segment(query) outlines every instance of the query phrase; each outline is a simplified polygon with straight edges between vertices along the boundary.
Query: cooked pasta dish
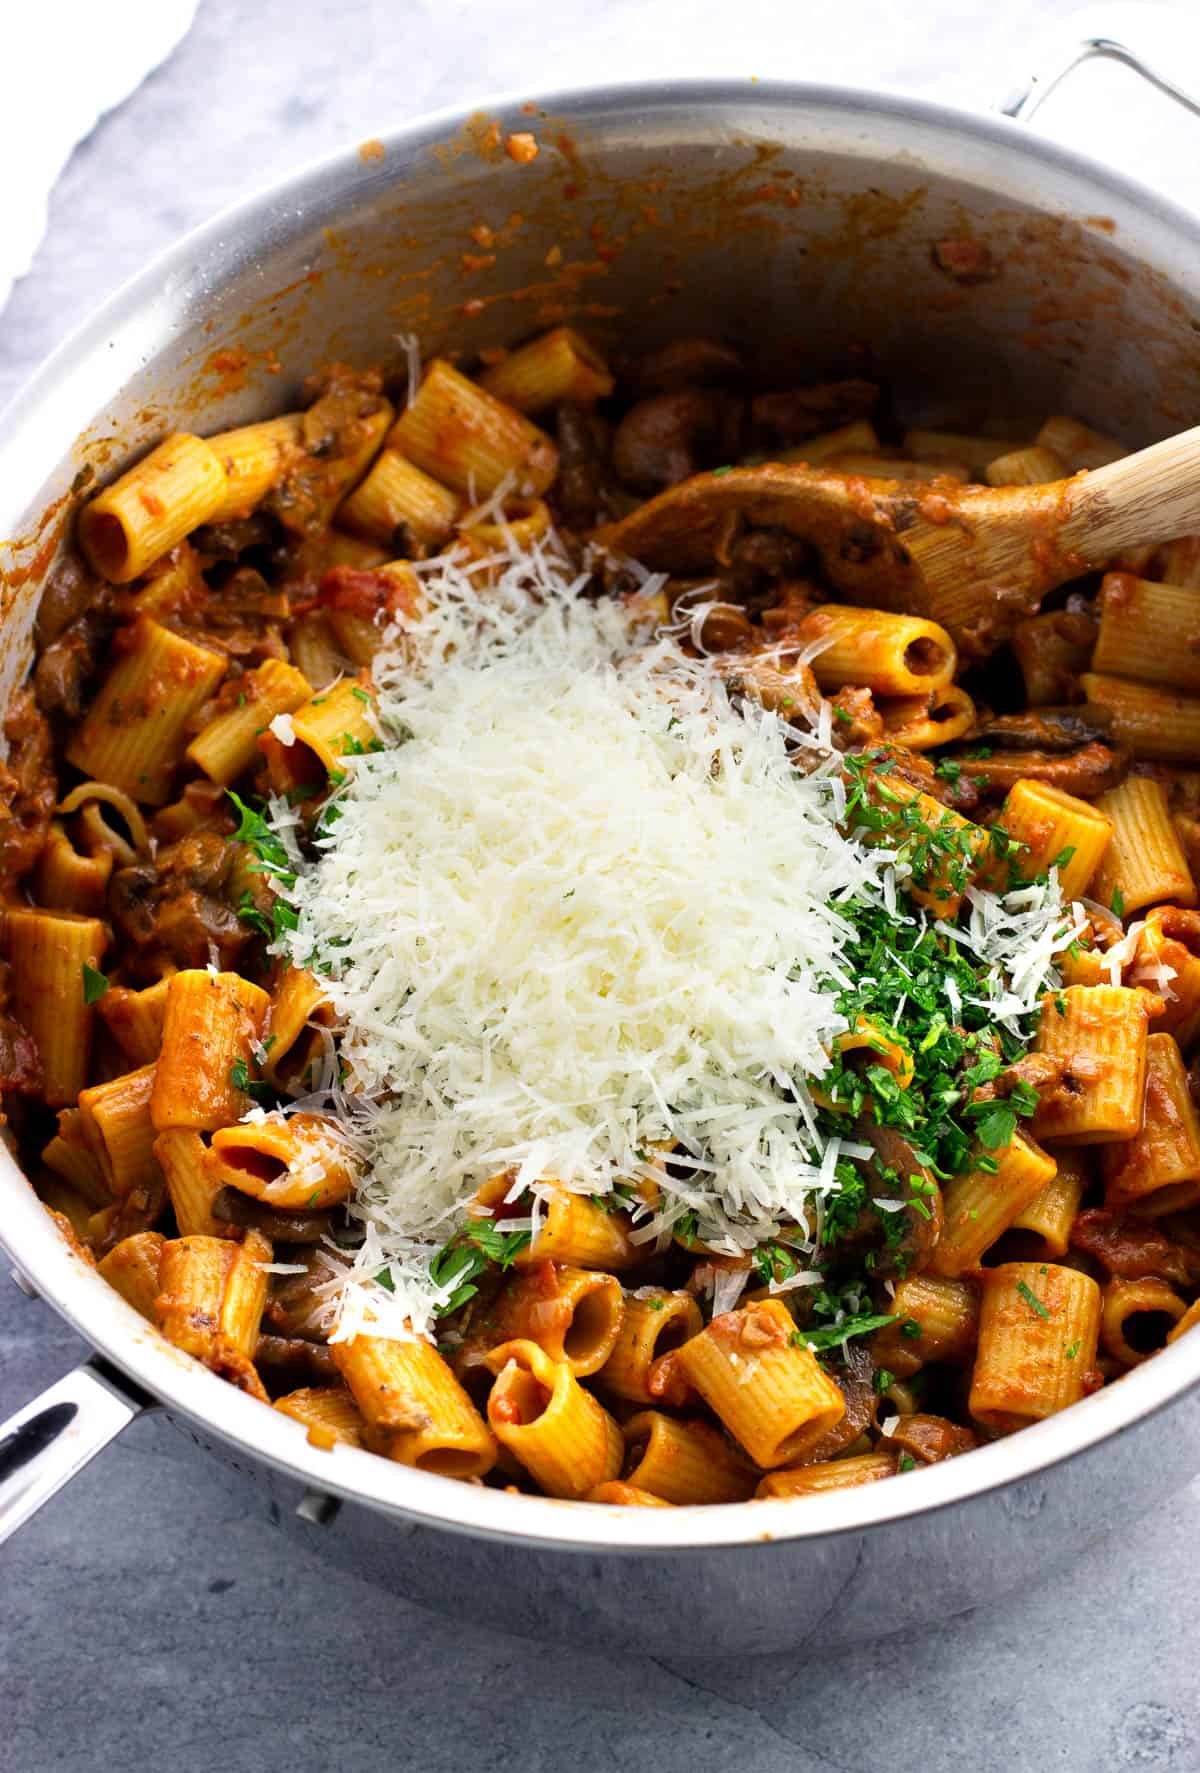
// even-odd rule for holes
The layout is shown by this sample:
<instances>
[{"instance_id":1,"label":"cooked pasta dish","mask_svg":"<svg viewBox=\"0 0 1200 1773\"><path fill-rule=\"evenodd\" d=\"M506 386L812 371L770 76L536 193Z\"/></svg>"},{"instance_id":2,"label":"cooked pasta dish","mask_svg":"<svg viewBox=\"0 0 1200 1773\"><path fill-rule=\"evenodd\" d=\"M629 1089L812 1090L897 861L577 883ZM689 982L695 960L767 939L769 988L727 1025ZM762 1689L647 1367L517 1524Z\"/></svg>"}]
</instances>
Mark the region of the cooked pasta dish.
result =
<instances>
[{"instance_id":1,"label":"cooked pasta dish","mask_svg":"<svg viewBox=\"0 0 1200 1773\"><path fill-rule=\"evenodd\" d=\"M356 1448L445 1477L579 1502L658 1507L801 1497L908 1474L1050 1416L1124 1375L1200 1319L1200 536L1129 552L1035 605L995 596L981 620L840 601L804 535L730 515L706 573L682 579L621 547L621 520L686 479L697 511L733 468L802 463L859 484L906 482L950 511L963 487L1048 483L1117 459L1117 442L1064 415L1024 438L901 429L870 381L759 388L724 343L688 338L616 367L571 327L468 364L422 359L414 340L384 369L322 368L293 411L211 437L175 432L80 506L74 545L44 586L32 673L7 714L0 845L5 879L0 1056L9 1139L62 1234L161 1335L340 1459Z\"/></svg>"}]
</instances>

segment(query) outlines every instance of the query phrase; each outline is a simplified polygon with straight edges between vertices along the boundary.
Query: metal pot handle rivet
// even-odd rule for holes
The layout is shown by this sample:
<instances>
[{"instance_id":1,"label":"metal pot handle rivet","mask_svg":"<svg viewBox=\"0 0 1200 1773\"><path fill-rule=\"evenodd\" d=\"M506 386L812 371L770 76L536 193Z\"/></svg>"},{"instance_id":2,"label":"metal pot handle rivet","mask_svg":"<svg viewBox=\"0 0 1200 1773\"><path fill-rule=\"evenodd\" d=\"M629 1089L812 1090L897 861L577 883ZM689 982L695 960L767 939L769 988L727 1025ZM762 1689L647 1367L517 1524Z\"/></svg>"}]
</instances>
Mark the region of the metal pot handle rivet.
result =
<instances>
[{"instance_id":1,"label":"metal pot handle rivet","mask_svg":"<svg viewBox=\"0 0 1200 1773\"><path fill-rule=\"evenodd\" d=\"M307 1489L295 1510L296 1516L312 1525L327 1526L333 1522L341 1508L341 1499L315 1489Z\"/></svg>"}]
</instances>

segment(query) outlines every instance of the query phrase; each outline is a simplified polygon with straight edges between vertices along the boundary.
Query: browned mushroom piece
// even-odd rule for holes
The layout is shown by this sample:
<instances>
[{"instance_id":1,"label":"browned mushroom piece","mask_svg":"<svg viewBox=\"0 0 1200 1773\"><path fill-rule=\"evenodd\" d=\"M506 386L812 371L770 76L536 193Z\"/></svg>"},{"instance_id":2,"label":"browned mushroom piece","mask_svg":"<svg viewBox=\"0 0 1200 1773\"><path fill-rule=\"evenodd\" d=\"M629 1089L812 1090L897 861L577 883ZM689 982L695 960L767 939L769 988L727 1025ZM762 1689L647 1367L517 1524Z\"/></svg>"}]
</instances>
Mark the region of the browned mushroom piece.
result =
<instances>
[{"instance_id":1,"label":"browned mushroom piece","mask_svg":"<svg viewBox=\"0 0 1200 1773\"><path fill-rule=\"evenodd\" d=\"M876 383L859 377L802 386L756 395L751 402L751 417L756 437L759 433L773 444L785 447L795 446L820 433L868 417L876 406L880 390Z\"/></svg>"},{"instance_id":2,"label":"browned mushroom piece","mask_svg":"<svg viewBox=\"0 0 1200 1773\"><path fill-rule=\"evenodd\" d=\"M871 690L856 686L845 686L829 698L834 716L831 731L833 745L842 752L856 753L878 747L883 739L883 719L875 705Z\"/></svg>"},{"instance_id":3,"label":"browned mushroom piece","mask_svg":"<svg viewBox=\"0 0 1200 1773\"><path fill-rule=\"evenodd\" d=\"M1128 1279L1156 1276L1178 1285L1194 1284L1200 1270L1200 1254L1187 1251L1172 1241L1160 1227L1104 1208L1090 1208L1078 1214L1071 1227L1070 1244L1072 1250L1094 1257L1110 1274Z\"/></svg>"},{"instance_id":4,"label":"browned mushroom piece","mask_svg":"<svg viewBox=\"0 0 1200 1773\"><path fill-rule=\"evenodd\" d=\"M0 881L10 884L30 870L43 848L57 796L50 728L27 685L13 692L3 727L8 762L0 761Z\"/></svg>"},{"instance_id":5,"label":"browned mushroom piece","mask_svg":"<svg viewBox=\"0 0 1200 1773\"><path fill-rule=\"evenodd\" d=\"M32 678L38 706L44 714L76 720L82 712L89 682L95 671L98 650L111 632L112 590L73 555L67 555L56 569L43 592L35 624L36 662Z\"/></svg>"},{"instance_id":6,"label":"browned mushroom piece","mask_svg":"<svg viewBox=\"0 0 1200 1773\"><path fill-rule=\"evenodd\" d=\"M221 1223L243 1229L257 1230L275 1243L311 1245L331 1240L333 1232L333 1215L328 1212L298 1213L269 1207L234 1188L224 1187L215 1195L211 1209L214 1219Z\"/></svg>"},{"instance_id":7,"label":"browned mushroom piece","mask_svg":"<svg viewBox=\"0 0 1200 1773\"><path fill-rule=\"evenodd\" d=\"M731 659L726 679L730 692L750 698L786 721L798 721L808 726L815 721L820 708L821 694L810 667L794 657L788 658L786 648L737 654Z\"/></svg>"},{"instance_id":8,"label":"browned mushroom piece","mask_svg":"<svg viewBox=\"0 0 1200 1773\"><path fill-rule=\"evenodd\" d=\"M891 1433L880 1438L879 1450L907 1455L924 1464L936 1463L972 1450L979 1444L976 1436L970 1429L939 1416L921 1413L915 1413L899 1418Z\"/></svg>"},{"instance_id":9,"label":"browned mushroom piece","mask_svg":"<svg viewBox=\"0 0 1200 1773\"><path fill-rule=\"evenodd\" d=\"M263 1314L264 1331L285 1339L310 1339L319 1334L323 1300L317 1288L335 1278L337 1272L323 1246L314 1245L302 1250L295 1250L288 1256L291 1264L303 1264L303 1271L274 1277L270 1295Z\"/></svg>"},{"instance_id":10,"label":"browned mushroom piece","mask_svg":"<svg viewBox=\"0 0 1200 1773\"><path fill-rule=\"evenodd\" d=\"M854 1226L838 1240L841 1252L871 1249L875 1254L875 1275L882 1280L923 1270L928 1265L941 1234L943 1219L941 1192L925 1167L920 1163L909 1141L894 1129L877 1124L869 1113L862 1113L854 1121L854 1137L873 1146L876 1159L861 1165L868 1199ZM901 1199L901 1208L875 1206L876 1201L893 1202ZM919 1191L909 1186L912 1177L919 1178Z\"/></svg>"},{"instance_id":11,"label":"browned mushroom piece","mask_svg":"<svg viewBox=\"0 0 1200 1773\"><path fill-rule=\"evenodd\" d=\"M874 1364L867 1347L862 1340L848 1340L844 1348L832 1356L823 1357L830 1375L841 1390L845 1403L845 1413L840 1422L809 1447L800 1463L813 1464L834 1458L851 1446L864 1432L875 1427L880 1400L874 1388Z\"/></svg>"},{"instance_id":12,"label":"browned mushroom piece","mask_svg":"<svg viewBox=\"0 0 1200 1773\"><path fill-rule=\"evenodd\" d=\"M612 426L593 410L565 401L556 411L555 434L559 455L559 471L552 495L565 523L572 529L584 530L628 508L628 500L615 485L610 462Z\"/></svg>"},{"instance_id":13,"label":"browned mushroom piece","mask_svg":"<svg viewBox=\"0 0 1200 1773\"><path fill-rule=\"evenodd\" d=\"M1038 751L1056 755L1066 755L1093 741L1108 739L1111 727L1111 718L1107 710L1088 706L1047 706L999 716L983 713L972 728L969 741L972 746L983 744L1004 751Z\"/></svg>"},{"instance_id":14,"label":"browned mushroom piece","mask_svg":"<svg viewBox=\"0 0 1200 1773\"><path fill-rule=\"evenodd\" d=\"M216 830L197 830L158 851L154 858L117 869L108 889L109 910L116 932L125 945L126 964L132 976L150 982L161 973L164 961L183 967L204 967L215 954L223 967L235 967L255 934L238 909L246 892L265 917L270 915L273 898L261 872L247 866L253 853Z\"/></svg>"},{"instance_id":15,"label":"browned mushroom piece","mask_svg":"<svg viewBox=\"0 0 1200 1773\"><path fill-rule=\"evenodd\" d=\"M692 388L653 396L636 403L619 422L613 439L613 466L622 484L642 494L653 494L680 483L701 470L729 462L739 454L744 405L742 398L716 390Z\"/></svg>"},{"instance_id":16,"label":"browned mushroom piece","mask_svg":"<svg viewBox=\"0 0 1200 1773\"><path fill-rule=\"evenodd\" d=\"M1083 701L1084 693L1078 678L1089 668L1098 632L1098 623L1093 606L1079 594L1072 593L1064 608L1045 612L1018 622L1012 633L1012 646L1022 672L1028 699L1035 707L1049 703Z\"/></svg>"},{"instance_id":17,"label":"browned mushroom piece","mask_svg":"<svg viewBox=\"0 0 1200 1773\"><path fill-rule=\"evenodd\" d=\"M961 793L965 788L979 799L1003 795L1020 779L1034 779L1087 799L1121 783L1132 764L1128 753L1108 739L1110 721L1106 711L1087 706L1048 706L1005 715L980 714L963 749L952 756L961 767L955 804L968 811Z\"/></svg>"},{"instance_id":18,"label":"browned mushroom piece","mask_svg":"<svg viewBox=\"0 0 1200 1773\"><path fill-rule=\"evenodd\" d=\"M338 1383L339 1375L329 1347L306 1339L260 1334L255 1350L254 1363L271 1394L286 1392L306 1386L324 1386Z\"/></svg>"},{"instance_id":19,"label":"browned mushroom piece","mask_svg":"<svg viewBox=\"0 0 1200 1773\"><path fill-rule=\"evenodd\" d=\"M1020 779L1034 779L1081 798L1091 799L1120 784L1129 771L1131 758L1123 749L1096 740L1082 744L1072 752L1047 752L1039 750L996 752L988 757L963 753L959 759L963 774L985 795L1004 795Z\"/></svg>"},{"instance_id":20,"label":"browned mushroom piece","mask_svg":"<svg viewBox=\"0 0 1200 1773\"><path fill-rule=\"evenodd\" d=\"M628 380L641 394L669 393L733 381L743 373L743 362L738 352L714 340L703 337L686 337L674 340L642 357L634 366Z\"/></svg>"}]
</instances>

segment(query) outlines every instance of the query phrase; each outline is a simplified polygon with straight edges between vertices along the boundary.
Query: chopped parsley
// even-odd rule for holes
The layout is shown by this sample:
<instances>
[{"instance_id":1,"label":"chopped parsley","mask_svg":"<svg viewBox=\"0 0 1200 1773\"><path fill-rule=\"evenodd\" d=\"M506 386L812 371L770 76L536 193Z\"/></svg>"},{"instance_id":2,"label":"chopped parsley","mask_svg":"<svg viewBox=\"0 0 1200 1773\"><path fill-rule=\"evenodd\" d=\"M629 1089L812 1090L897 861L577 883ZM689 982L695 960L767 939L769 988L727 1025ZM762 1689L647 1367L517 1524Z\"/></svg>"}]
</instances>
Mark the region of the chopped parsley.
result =
<instances>
[{"instance_id":1,"label":"chopped parsley","mask_svg":"<svg viewBox=\"0 0 1200 1773\"><path fill-rule=\"evenodd\" d=\"M839 1346L850 1338L868 1334L886 1327L895 1321L895 1316L876 1314L845 1318L842 1322L802 1331L801 1339L810 1349L823 1350Z\"/></svg>"},{"instance_id":2,"label":"chopped parsley","mask_svg":"<svg viewBox=\"0 0 1200 1773\"><path fill-rule=\"evenodd\" d=\"M109 988L109 981L104 973L95 969L85 961L82 966L82 984L84 1005L93 1005L102 998Z\"/></svg>"},{"instance_id":3,"label":"chopped parsley","mask_svg":"<svg viewBox=\"0 0 1200 1773\"><path fill-rule=\"evenodd\" d=\"M843 957L849 984L840 992L837 1006L851 1027L866 1019L907 1055L911 1071L905 1088L885 1064L865 1063L863 1051L836 1057L821 1086L839 1113L823 1109L818 1124L823 1137L845 1134L846 1118L865 1114L904 1135L922 1155L923 1166L940 1182L976 1166L990 1171L995 1160L988 1155L1009 1146L1019 1121L1037 1107L1036 1092L1018 1083L1004 1099L976 1100L974 1092L1023 1054L1037 1019L1034 1011L1020 1032L994 1028L981 984L982 964L963 945L946 941L929 915L897 919L882 905L852 903L844 909L854 932ZM917 801L903 798L887 785L890 761L882 751L846 756L847 823L885 839L906 857L916 885L957 893L968 884L975 862L975 837L950 815L930 822ZM827 1199L821 1242L832 1243L854 1226L867 1203L864 1183L853 1183L853 1165L837 1166L839 1190ZM1008 846L1005 833L992 832L992 849L998 856ZM922 1217L918 1189L905 1205ZM952 1023L946 1004L956 1005Z\"/></svg>"},{"instance_id":4,"label":"chopped parsley","mask_svg":"<svg viewBox=\"0 0 1200 1773\"><path fill-rule=\"evenodd\" d=\"M1037 1297L1023 1280L1017 1280L1016 1285L1016 1291L1028 1306L1042 1319L1049 1320L1051 1313L1045 1304Z\"/></svg>"},{"instance_id":5,"label":"chopped parsley","mask_svg":"<svg viewBox=\"0 0 1200 1773\"><path fill-rule=\"evenodd\" d=\"M229 1073L229 1081L234 1089L258 1101L270 1098L272 1093L269 1085L251 1077L246 1059L239 1056L231 1065Z\"/></svg>"},{"instance_id":6,"label":"chopped parsley","mask_svg":"<svg viewBox=\"0 0 1200 1773\"><path fill-rule=\"evenodd\" d=\"M429 1268L430 1278L438 1289L448 1286L453 1288L451 1295L438 1309L438 1316L447 1316L457 1311L479 1292L475 1283L492 1263L504 1271L531 1242L531 1231L498 1232L490 1221L476 1221L465 1227L432 1258ZM390 1273L385 1268L375 1277L386 1285L390 1282ZM389 1282L381 1281L386 1273Z\"/></svg>"},{"instance_id":7,"label":"chopped parsley","mask_svg":"<svg viewBox=\"0 0 1200 1773\"><path fill-rule=\"evenodd\" d=\"M800 1271L800 1265L792 1251L782 1244L772 1241L759 1245L753 1252L752 1265L761 1284L768 1287L773 1281L777 1284L790 1279Z\"/></svg>"}]
</instances>

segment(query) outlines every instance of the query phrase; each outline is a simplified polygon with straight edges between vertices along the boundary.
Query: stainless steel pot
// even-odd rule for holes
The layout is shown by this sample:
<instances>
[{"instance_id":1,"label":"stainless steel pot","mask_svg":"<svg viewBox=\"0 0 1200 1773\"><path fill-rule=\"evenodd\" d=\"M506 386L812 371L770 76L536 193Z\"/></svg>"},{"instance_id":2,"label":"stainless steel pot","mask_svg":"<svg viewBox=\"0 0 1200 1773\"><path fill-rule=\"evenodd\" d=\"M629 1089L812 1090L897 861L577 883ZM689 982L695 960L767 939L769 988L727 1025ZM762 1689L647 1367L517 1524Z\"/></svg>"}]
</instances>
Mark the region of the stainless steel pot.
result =
<instances>
[{"instance_id":1,"label":"stainless steel pot","mask_svg":"<svg viewBox=\"0 0 1200 1773\"><path fill-rule=\"evenodd\" d=\"M4 550L2 622L8 680L23 667L35 597L64 526L81 469L109 470L169 425L217 429L286 405L301 374L321 358L395 356L395 333L413 329L426 347L504 342L566 315L613 341L703 330L742 339L781 371L816 374L869 353L910 414L958 424L1066 410L1143 443L1200 414L1200 221L1157 195L1004 119L846 89L708 82L588 91L500 104L483 117L441 116L326 162L194 233L111 301L45 368L0 426L0 532L19 537ZM807 1500L664 1512L581 1506L459 1485L347 1449L315 1450L297 1425L236 1392L165 1343L62 1242L14 1163L0 1158L0 1228L24 1286L48 1299L99 1353L0 1429L0 1534L22 1520L142 1409L158 1402L195 1439L268 1486L293 1528L397 1590L523 1631L632 1648L744 1653L879 1634L994 1597L1190 1476L1200 1418L1200 1337L1189 1336L1137 1372L1061 1416L969 1456L887 1484ZM1153 74L1153 57L1099 25L1061 45L1055 64L1012 101L1025 114L1056 75L1084 53L1116 53ZM995 275L958 284L935 265L933 243L966 233L988 244ZM533 130L542 147L532 164L516 165L501 144L512 130ZM471 1556L446 1557L446 1532L472 1536ZM479 222L495 231L495 246L479 245ZM1158 66L1174 86L1178 61Z\"/></svg>"}]
</instances>

